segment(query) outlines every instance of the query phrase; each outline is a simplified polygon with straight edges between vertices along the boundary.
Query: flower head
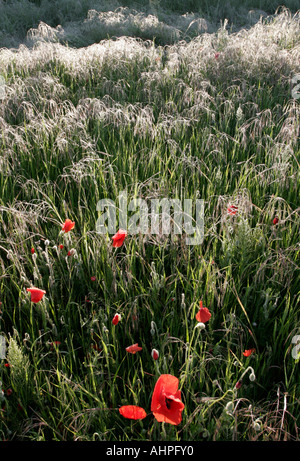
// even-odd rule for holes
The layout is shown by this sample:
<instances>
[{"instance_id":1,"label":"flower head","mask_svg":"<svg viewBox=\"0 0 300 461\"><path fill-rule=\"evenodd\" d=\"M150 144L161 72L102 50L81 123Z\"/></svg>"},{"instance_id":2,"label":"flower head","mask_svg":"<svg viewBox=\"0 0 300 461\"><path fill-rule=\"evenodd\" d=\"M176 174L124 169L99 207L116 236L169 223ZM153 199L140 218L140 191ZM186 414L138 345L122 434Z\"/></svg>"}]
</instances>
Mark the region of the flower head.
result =
<instances>
[{"instance_id":1,"label":"flower head","mask_svg":"<svg viewBox=\"0 0 300 461\"><path fill-rule=\"evenodd\" d=\"M121 319L121 315L117 313L117 315L116 313L112 320L113 325L117 325Z\"/></svg>"},{"instance_id":2,"label":"flower head","mask_svg":"<svg viewBox=\"0 0 300 461\"><path fill-rule=\"evenodd\" d=\"M198 312L196 315L196 319L198 322L205 323L211 318L211 314L208 309L209 308L203 307L203 303L204 302L200 301L200 307Z\"/></svg>"},{"instance_id":3,"label":"flower head","mask_svg":"<svg viewBox=\"0 0 300 461\"><path fill-rule=\"evenodd\" d=\"M134 405L126 405L119 408L119 411L122 416L129 419L135 419L133 420L143 419L147 416L146 411L141 407Z\"/></svg>"},{"instance_id":4,"label":"flower head","mask_svg":"<svg viewBox=\"0 0 300 461\"><path fill-rule=\"evenodd\" d=\"M62 230L66 233L72 230L75 226L75 222L73 222L69 219L66 219L64 225L62 226Z\"/></svg>"},{"instance_id":5,"label":"flower head","mask_svg":"<svg viewBox=\"0 0 300 461\"><path fill-rule=\"evenodd\" d=\"M33 287L34 288L27 288L27 291L31 293L31 302L36 303L38 303L43 297L46 292L47 291L43 290Z\"/></svg>"},{"instance_id":6,"label":"flower head","mask_svg":"<svg viewBox=\"0 0 300 461\"><path fill-rule=\"evenodd\" d=\"M273 220L273 225L276 225L279 221L278 217L276 216Z\"/></svg>"},{"instance_id":7,"label":"flower head","mask_svg":"<svg viewBox=\"0 0 300 461\"><path fill-rule=\"evenodd\" d=\"M140 347L139 348L138 343L136 343L126 348L126 351L130 353L135 354L137 352L142 350L142 347Z\"/></svg>"},{"instance_id":8,"label":"flower head","mask_svg":"<svg viewBox=\"0 0 300 461\"><path fill-rule=\"evenodd\" d=\"M246 350L244 351L243 354L245 357L248 357L255 352L255 348L250 348L252 349Z\"/></svg>"},{"instance_id":9,"label":"flower head","mask_svg":"<svg viewBox=\"0 0 300 461\"><path fill-rule=\"evenodd\" d=\"M158 360L159 357L159 353L156 349L152 349L151 355L152 355L153 360L156 360L154 361Z\"/></svg>"},{"instance_id":10,"label":"flower head","mask_svg":"<svg viewBox=\"0 0 300 461\"><path fill-rule=\"evenodd\" d=\"M181 392L178 388L179 379L174 376L169 374L162 374L156 383L153 393L151 405L151 410L153 414L157 421L161 422L165 422L169 423L173 425L177 425L181 422L182 418L182 412L185 406L181 400Z\"/></svg>"},{"instance_id":11,"label":"flower head","mask_svg":"<svg viewBox=\"0 0 300 461\"><path fill-rule=\"evenodd\" d=\"M34 254L35 252L35 250L32 246L31 250L31 254Z\"/></svg>"},{"instance_id":12,"label":"flower head","mask_svg":"<svg viewBox=\"0 0 300 461\"><path fill-rule=\"evenodd\" d=\"M112 237L113 243L113 247L121 247L127 235L127 231L121 229Z\"/></svg>"}]
</instances>

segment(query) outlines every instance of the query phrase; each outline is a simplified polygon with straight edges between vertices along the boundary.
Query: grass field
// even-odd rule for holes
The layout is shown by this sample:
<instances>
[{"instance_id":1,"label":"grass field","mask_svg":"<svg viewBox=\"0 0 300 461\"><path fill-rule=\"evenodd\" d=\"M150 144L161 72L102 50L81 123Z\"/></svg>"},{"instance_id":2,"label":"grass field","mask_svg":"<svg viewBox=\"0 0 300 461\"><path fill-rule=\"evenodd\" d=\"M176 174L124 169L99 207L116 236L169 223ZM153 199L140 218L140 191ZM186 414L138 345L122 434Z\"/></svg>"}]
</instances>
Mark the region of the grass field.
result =
<instances>
[{"instance_id":1,"label":"grass field","mask_svg":"<svg viewBox=\"0 0 300 461\"><path fill-rule=\"evenodd\" d=\"M295 0L288 1L275 13L280 2L255 1L235 2L186 2L186 12L180 1L168 9L168 2L106 2L102 1L30 2L0 2L0 130L0 332L6 352L0 363L0 440L117 441L249 441L300 440L300 289L299 254L300 196L300 90L300 17ZM132 199L204 199L204 237L201 244L188 246L184 235L153 234L150 230L127 235L121 247L113 247L112 233L100 234L95 227L99 216L97 204L102 198L117 202L122 190ZM184 408L178 424L157 421L151 406L155 384L161 375L176 376ZM120 406L141 406L148 415L143 419L128 419L119 412ZM201 300L212 316L200 326L196 316ZM32 302L29 287L36 287L46 292L39 302ZM61 230L67 218L76 224L68 233ZM126 348L137 343L142 349L132 355ZM164 403L167 407L180 404L169 396ZM121 315L118 324L111 323L116 314Z\"/></svg>"}]
</instances>

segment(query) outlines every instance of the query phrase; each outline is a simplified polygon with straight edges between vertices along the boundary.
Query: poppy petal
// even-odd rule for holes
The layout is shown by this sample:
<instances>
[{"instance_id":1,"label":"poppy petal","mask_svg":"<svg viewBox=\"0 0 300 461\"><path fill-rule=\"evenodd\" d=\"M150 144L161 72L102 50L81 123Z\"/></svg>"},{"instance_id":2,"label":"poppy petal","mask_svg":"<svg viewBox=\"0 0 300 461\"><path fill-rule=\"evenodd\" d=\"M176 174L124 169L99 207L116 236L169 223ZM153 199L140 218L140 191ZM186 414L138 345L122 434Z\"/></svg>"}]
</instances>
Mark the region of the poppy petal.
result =
<instances>
[{"instance_id":1,"label":"poppy petal","mask_svg":"<svg viewBox=\"0 0 300 461\"><path fill-rule=\"evenodd\" d=\"M196 315L196 319L198 322L205 323L211 318L211 314L208 309L209 308L204 307L200 308L197 314Z\"/></svg>"},{"instance_id":2,"label":"poppy petal","mask_svg":"<svg viewBox=\"0 0 300 461\"><path fill-rule=\"evenodd\" d=\"M141 407L134 405L126 405L119 408L119 411L122 416L129 419L135 419L133 420L143 419L147 416L146 411Z\"/></svg>"}]
</instances>

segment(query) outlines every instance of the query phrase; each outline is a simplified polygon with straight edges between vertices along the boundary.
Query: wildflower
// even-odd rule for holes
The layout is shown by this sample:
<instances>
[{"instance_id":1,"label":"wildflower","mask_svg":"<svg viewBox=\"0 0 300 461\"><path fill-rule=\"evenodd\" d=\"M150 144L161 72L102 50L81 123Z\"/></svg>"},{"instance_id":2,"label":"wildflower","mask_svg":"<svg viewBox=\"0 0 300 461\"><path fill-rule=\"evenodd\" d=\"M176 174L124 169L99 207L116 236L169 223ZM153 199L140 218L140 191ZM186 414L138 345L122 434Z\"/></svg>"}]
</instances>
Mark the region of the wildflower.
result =
<instances>
[{"instance_id":1,"label":"wildflower","mask_svg":"<svg viewBox=\"0 0 300 461\"><path fill-rule=\"evenodd\" d=\"M181 422L182 418L182 412L185 406L181 400L181 392L178 388L179 379L174 376L169 374L162 374L156 383L153 393L151 405L151 410L154 416L158 422L165 422L169 423L173 425L177 425Z\"/></svg>"},{"instance_id":2,"label":"wildflower","mask_svg":"<svg viewBox=\"0 0 300 461\"><path fill-rule=\"evenodd\" d=\"M238 207L234 205L230 205L227 209L228 214L231 215L235 215L237 213L238 209Z\"/></svg>"},{"instance_id":3,"label":"wildflower","mask_svg":"<svg viewBox=\"0 0 300 461\"><path fill-rule=\"evenodd\" d=\"M9 396L13 393L13 392L11 388L7 389L6 393L8 397Z\"/></svg>"},{"instance_id":4,"label":"wildflower","mask_svg":"<svg viewBox=\"0 0 300 461\"><path fill-rule=\"evenodd\" d=\"M238 381L235 386L236 389L240 389L242 385L242 381Z\"/></svg>"},{"instance_id":5,"label":"wildflower","mask_svg":"<svg viewBox=\"0 0 300 461\"><path fill-rule=\"evenodd\" d=\"M200 307L198 312L196 315L196 319L198 322L205 323L211 318L211 314L208 309L209 308L203 307L203 303L204 302L200 301Z\"/></svg>"},{"instance_id":6,"label":"wildflower","mask_svg":"<svg viewBox=\"0 0 300 461\"><path fill-rule=\"evenodd\" d=\"M51 350L54 350L52 349L56 346L57 347L62 343L60 341L55 341L50 343Z\"/></svg>"},{"instance_id":7,"label":"wildflower","mask_svg":"<svg viewBox=\"0 0 300 461\"><path fill-rule=\"evenodd\" d=\"M112 237L113 243L113 247L121 247L124 241L126 236L127 236L127 232L125 230L121 229Z\"/></svg>"},{"instance_id":8,"label":"wildflower","mask_svg":"<svg viewBox=\"0 0 300 461\"><path fill-rule=\"evenodd\" d=\"M278 217L276 216L273 220L273 225L276 225L279 221Z\"/></svg>"},{"instance_id":9,"label":"wildflower","mask_svg":"<svg viewBox=\"0 0 300 461\"><path fill-rule=\"evenodd\" d=\"M4 366L7 368L11 367L10 366L9 362L8 364L7 362Z\"/></svg>"},{"instance_id":10,"label":"wildflower","mask_svg":"<svg viewBox=\"0 0 300 461\"><path fill-rule=\"evenodd\" d=\"M205 324L201 322L199 322L195 327L195 329L197 329L201 330L205 329Z\"/></svg>"},{"instance_id":11,"label":"wildflower","mask_svg":"<svg viewBox=\"0 0 300 461\"><path fill-rule=\"evenodd\" d=\"M72 230L75 226L75 222L73 222L69 219L66 219L66 220L63 226L62 225L62 230L66 233Z\"/></svg>"},{"instance_id":12,"label":"wildflower","mask_svg":"<svg viewBox=\"0 0 300 461\"><path fill-rule=\"evenodd\" d=\"M220 55L220 53L215 53L215 59L218 59Z\"/></svg>"},{"instance_id":13,"label":"wildflower","mask_svg":"<svg viewBox=\"0 0 300 461\"><path fill-rule=\"evenodd\" d=\"M95 281L96 280L96 276L92 276L91 279L91 281Z\"/></svg>"},{"instance_id":14,"label":"wildflower","mask_svg":"<svg viewBox=\"0 0 300 461\"><path fill-rule=\"evenodd\" d=\"M112 320L113 325L117 325L118 323L121 319L121 315L117 313L117 315L116 313Z\"/></svg>"},{"instance_id":15,"label":"wildflower","mask_svg":"<svg viewBox=\"0 0 300 461\"><path fill-rule=\"evenodd\" d=\"M142 348L138 346L138 343L136 343L126 348L126 351L130 353L135 354L137 352L142 350Z\"/></svg>"},{"instance_id":16,"label":"wildflower","mask_svg":"<svg viewBox=\"0 0 300 461\"><path fill-rule=\"evenodd\" d=\"M138 420L139 419L144 419L147 415L144 409L141 407L134 405L126 405L119 408L119 410L120 414L124 417L130 419Z\"/></svg>"},{"instance_id":17,"label":"wildflower","mask_svg":"<svg viewBox=\"0 0 300 461\"><path fill-rule=\"evenodd\" d=\"M72 249L68 251L67 256L69 256L69 257L74 255L75 257L76 251L73 247Z\"/></svg>"},{"instance_id":18,"label":"wildflower","mask_svg":"<svg viewBox=\"0 0 300 461\"><path fill-rule=\"evenodd\" d=\"M45 246L49 246L50 245L50 241L48 239L46 240L45 240L44 244L45 242Z\"/></svg>"},{"instance_id":19,"label":"wildflower","mask_svg":"<svg viewBox=\"0 0 300 461\"><path fill-rule=\"evenodd\" d=\"M152 357L155 361L159 358L159 352L155 349L153 349L151 353Z\"/></svg>"},{"instance_id":20,"label":"wildflower","mask_svg":"<svg viewBox=\"0 0 300 461\"><path fill-rule=\"evenodd\" d=\"M59 247L62 251L63 247L64 249L64 245L60 244Z\"/></svg>"},{"instance_id":21,"label":"wildflower","mask_svg":"<svg viewBox=\"0 0 300 461\"><path fill-rule=\"evenodd\" d=\"M245 350L243 353L243 355L246 357L248 357L255 352L255 348L251 348L253 349Z\"/></svg>"},{"instance_id":22,"label":"wildflower","mask_svg":"<svg viewBox=\"0 0 300 461\"><path fill-rule=\"evenodd\" d=\"M31 248L31 254L34 254L35 253L35 249L33 248Z\"/></svg>"},{"instance_id":23,"label":"wildflower","mask_svg":"<svg viewBox=\"0 0 300 461\"><path fill-rule=\"evenodd\" d=\"M27 288L27 291L31 293L31 302L36 303L38 303L43 297L46 292L47 291L43 290L33 287L34 288Z\"/></svg>"}]
</instances>

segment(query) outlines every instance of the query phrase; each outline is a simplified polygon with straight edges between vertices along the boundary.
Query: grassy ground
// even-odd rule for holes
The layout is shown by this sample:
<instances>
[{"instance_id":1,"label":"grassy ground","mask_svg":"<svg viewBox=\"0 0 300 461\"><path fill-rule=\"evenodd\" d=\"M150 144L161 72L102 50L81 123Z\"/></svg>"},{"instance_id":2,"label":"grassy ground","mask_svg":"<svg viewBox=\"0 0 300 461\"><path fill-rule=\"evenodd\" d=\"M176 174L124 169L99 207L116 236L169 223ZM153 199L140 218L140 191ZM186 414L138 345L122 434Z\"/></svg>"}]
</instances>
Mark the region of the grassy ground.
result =
<instances>
[{"instance_id":1,"label":"grassy ground","mask_svg":"<svg viewBox=\"0 0 300 461\"><path fill-rule=\"evenodd\" d=\"M292 338L300 334L299 315L300 287L299 258L299 161L299 101L291 96L291 78L300 73L300 16L285 11L230 34L226 22L210 31L210 17L191 16L185 23L177 10L177 36L165 17L158 23L144 13L139 15L127 9L104 16L94 11L86 22L75 22L74 17L57 29L55 22L30 31L25 45L15 50L13 36L5 34L7 49L0 50L0 65L5 84L5 97L0 102L0 299L1 303L0 334L7 339L7 358L0 362L2 389L0 415L0 439L11 440L299 440L300 384L298 349ZM205 235L202 245L187 246L185 240L167 235L128 235L122 248L112 248L111 235L102 236L96 232L97 202L103 198L115 200L124 189L130 198L202 198L205 202ZM150 410L153 387L161 373L177 376L185 408L180 426L157 423ZM142 421L131 421L120 416L118 407L133 404L143 407L149 415ZM204 330L195 329L200 299L212 314ZM47 291L42 301L33 305L26 289L33 285ZM99 42L103 23L120 37ZM66 217L76 222L70 234L60 232ZM126 347L137 342L143 350L133 355L126 352ZM230 203L239 207L236 215L227 214ZM161 37L154 42L127 36ZM153 347L160 352L157 362L150 356ZM122 317L117 326L111 323L116 312ZM246 358L242 352L255 347L255 352ZM0 4L8 15L11 2Z\"/></svg>"}]
</instances>

